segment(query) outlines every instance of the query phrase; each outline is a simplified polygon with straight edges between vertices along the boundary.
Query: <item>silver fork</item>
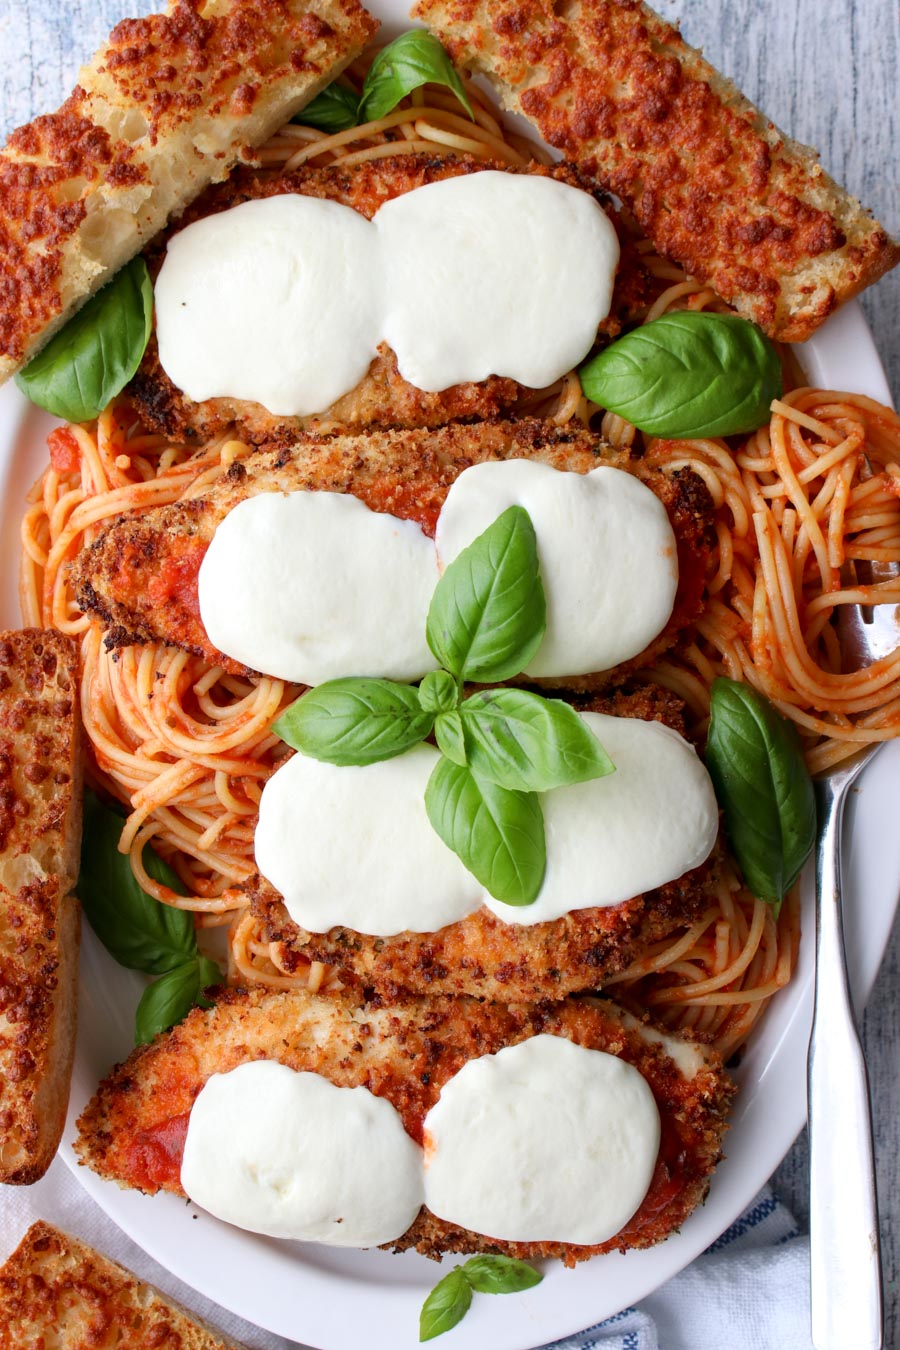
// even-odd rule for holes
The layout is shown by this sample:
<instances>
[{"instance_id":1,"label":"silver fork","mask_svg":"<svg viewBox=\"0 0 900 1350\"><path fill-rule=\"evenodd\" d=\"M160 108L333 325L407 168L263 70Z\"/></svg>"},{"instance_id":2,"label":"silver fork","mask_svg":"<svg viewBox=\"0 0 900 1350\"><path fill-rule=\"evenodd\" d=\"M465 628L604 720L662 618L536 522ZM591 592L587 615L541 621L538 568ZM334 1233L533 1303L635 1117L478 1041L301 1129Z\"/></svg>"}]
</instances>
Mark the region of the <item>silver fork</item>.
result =
<instances>
[{"instance_id":1,"label":"silver fork","mask_svg":"<svg viewBox=\"0 0 900 1350\"><path fill-rule=\"evenodd\" d=\"M818 831L816 858L816 958L815 1003L808 1061L808 1104L810 1180L811 1332L815 1350L883 1350L882 1279L869 1090L865 1062L849 993L842 926L840 857L843 812L848 789L881 745L874 744L815 779ZM861 669L900 646L900 606L880 604L873 607L843 606L838 621L838 633L845 669ZM870 564L872 581L900 576L898 565Z\"/></svg>"}]
</instances>

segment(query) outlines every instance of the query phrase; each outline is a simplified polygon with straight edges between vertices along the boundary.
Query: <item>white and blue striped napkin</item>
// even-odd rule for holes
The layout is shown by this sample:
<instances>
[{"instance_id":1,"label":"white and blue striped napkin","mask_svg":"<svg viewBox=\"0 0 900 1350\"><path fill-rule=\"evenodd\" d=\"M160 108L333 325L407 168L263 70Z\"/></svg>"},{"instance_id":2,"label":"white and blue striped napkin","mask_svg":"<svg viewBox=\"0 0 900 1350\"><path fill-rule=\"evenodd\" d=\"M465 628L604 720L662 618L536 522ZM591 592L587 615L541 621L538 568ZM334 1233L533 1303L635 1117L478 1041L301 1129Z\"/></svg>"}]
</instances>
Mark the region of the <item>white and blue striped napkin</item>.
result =
<instances>
[{"instance_id":1,"label":"white and blue striped napkin","mask_svg":"<svg viewBox=\"0 0 900 1350\"><path fill-rule=\"evenodd\" d=\"M739 1219L688 1268L642 1302L577 1335L555 1343L545 1350L777 1350L813 1350L809 1330L809 1244L784 1206L765 1188Z\"/></svg>"}]
</instances>

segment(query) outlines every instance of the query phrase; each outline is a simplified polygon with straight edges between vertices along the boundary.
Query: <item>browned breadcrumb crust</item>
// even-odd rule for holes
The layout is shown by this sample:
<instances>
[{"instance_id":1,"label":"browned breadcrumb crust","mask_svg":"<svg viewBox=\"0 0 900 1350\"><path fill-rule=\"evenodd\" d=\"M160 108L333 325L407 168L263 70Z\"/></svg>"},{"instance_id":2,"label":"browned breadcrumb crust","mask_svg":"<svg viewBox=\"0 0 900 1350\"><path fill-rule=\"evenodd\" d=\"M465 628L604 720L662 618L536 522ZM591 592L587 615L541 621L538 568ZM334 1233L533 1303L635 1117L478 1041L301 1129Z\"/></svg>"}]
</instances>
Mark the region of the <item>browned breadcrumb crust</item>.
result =
<instances>
[{"instance_id":1,"label":"browned breadcrumb crust","mask_svg":"<svg viewBox=\"0 0 900 1350\"><path fill-rule=\"evenodd\" d=\"M165 223L169 212L180 208L212 179L223 177L239 155L271 133L273 115L284 120L357 54L377 29L377 22L354 0L173 0L166 12L122 21L80 77L81 82L61 107L14 131L0 155L0 380L37 349L106 277L142 247Z\"/></svg>"},{"instance_id":2,"label":"browned breadcrumb crust","mask_svg":"<svg viewBox=\"0 0 900 1350\"><path fill-rule=\"evenodd\" d=\"M487 75L507 107L530 118L547 142L583 167L625 203L659 251L714 288L721 297L776 339L802 342L840 305L891 269L900 258L900 249L868 212L824 173L814 152L788 139L680 37L679 32L640 0L576 0L562 5L552 0L419 0L412 13L436 31L458 65Z\"/></svg>"},{"instance_id":3,"label":"browned breadcrumb crust","mask_svg":"<svg viewBox=\"0 0 900 1350\"><path fill-rule=\"evenodd\" d=\"M0 1271L0 1350L166 1350L242 1350L236 1342L224 1340L210 1328L204 1327L174 1302L86 1244L43 1221L34 1222Z\"/></svg>"},{"instance_id":4,"label":"browned breadcrumb crust","mask_svg":"<svg viewBox=\"0 0 900 1350\"><path fill-rule=\"evenodd\" d=\"M711 1172L719 1158L733 1086L715 1053L688 1041L695 1071L686 1076L666 1050L666 1038L604 1000L583 998L555 1004L502 1006L461 999L418 1000L393 1008L375 1001L362 1006L348 994L326 997L256 988L220 992L211 1010L194 1009L180 1025L137 1050L103 1082L80 1119L77 1149L81 1161L105 1178L152 1193L162 1189L183 1195L178 1174L190 1107L207 1078L252 1060L273 1059L298 1071L318 1072L339 1086L363 1086L392 1103L411 1137L421 1144L425 1117L445 1084L467 1061L540 1034L561 1035L580 1045L618 1055L638 1069L650 1085L660 1111L663 1139L649 1192L634 1216L613 1239L593 1247L554 1242L501 1243L446 1223L423 1210L408 1232L392 1246L398 1251L411 1247L435 1258L448 1251L495 1251L526 1259L557 1257L569 1265L603 1252L653 1245L676 1231L706 1193Z\"/></svg>"},{"instance_id":5,"label":"browned breadcrumb crust","mask_svg":"<svg viewBox=\"0 0 900 1350\"><path fill-rule=\"evenodd\" d=\"M0 1182L29 1184L44 1174L56 1149L64 1123L73 1045L79 922L78 904L69 893L77 877L81 808L79 739L76 700L78 663L76 643L56 631L32 629L0 634Z\"/></svg>"},{"instance_id":6,"label":"browned breadcrumb crust","mask_svg":"<svg viewBox=\"0 0 900 1350\"><path fill-rule=\"evenodd\" d=\"M363 436L318 437L304 432L291 442L265 446L234 465L196 496L131 517L119 517L74 561L73 580L80 605L108 624L107 646L113 648L156 639L173 643L237 674L247 671L211 646L201 622L196 594L196 575L216 527L230 509L249 496L268 491L322 490L353 493L374 510L417 521L430 535L451 483L468 465L492 459L532 458L562 470L585 472L602 464L614 464L637 474L665 505L678 542L679 588L672 617L661 635L623 671L652 660L702 611L705 570L712 542L712 503L703 481L689 469L667 474L617 452L586 428L555 427L535 419L451 426L431 430L379 431ZM587 689L610 680L607 672L552 683Z\"/></svg>"},{"instance_id":7,"label":"browned breadcrumb crust","mask_svg":"<svg viewBox=\"0 0 900 1350\"><path fill-rule=\"evenodd\" d=\"M259 404L225 396L195 403L175 387L160 365L154 337L127 391L145 423L172 439L211 438L236 422L238 435L252 443L282 438L302 430L437 426L463 419L488 419L508 410L530 392L511 379L493 376L481 382L458 384L436 394L419 390L401 378L393 352L383 343L362 382L322 413L308 417L274 416ZM290 174L237 169L225 183L205 191L177 223L176 229L250 200L293 193L340 202L370 219L384 203L419 187L453 177L488 170L548 176L594 195L609 215L619 233L621 253L610 312L599 328L602 339L615 337L625 325L635 322L651 300L651 279L608 197L589 179L570 166L516 168L463 155L433 155L418 153L380 159L350 166L306 167ZM148 250L148 262L155 277L171 230Z\"/></svg>"},{"instance_id":8,"label":"browned breadcrumb crust","mask_svg":"<svg viewBox=\"0 0 900 1350\"><path fill-rule=\"evenodd\" d=\"M280 957L287 971L302 971L312 959L338 968L342 981L389 1001L416 995L466 995L512 1003L558 999L583 990L599 988L606 977L626 967L647 945L692 922L707 904L718 872L718 851L708 863L659 888L615 906L575 910L555 920L529 925L507 924L485 907L432 933L407 932L388 937L372 937L341 926L319 935L299 927L290 917L278 893L258 874L247 887L253 913L262 920L265 939L282 944ZM659 721L684 734L684 705L676 695L649 685L636 690L592 698L578 705L586 710Z\"/></svg>"}]
</instances>

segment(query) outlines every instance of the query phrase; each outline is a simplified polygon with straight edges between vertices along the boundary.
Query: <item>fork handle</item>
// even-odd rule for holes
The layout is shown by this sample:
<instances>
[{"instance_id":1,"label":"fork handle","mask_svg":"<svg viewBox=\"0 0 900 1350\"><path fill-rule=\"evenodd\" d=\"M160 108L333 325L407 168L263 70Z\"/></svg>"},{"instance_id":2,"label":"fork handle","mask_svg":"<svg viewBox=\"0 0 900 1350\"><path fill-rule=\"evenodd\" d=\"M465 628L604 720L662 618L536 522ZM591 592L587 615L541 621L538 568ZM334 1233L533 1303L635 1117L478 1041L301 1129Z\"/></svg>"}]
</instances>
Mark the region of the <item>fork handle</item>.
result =
<instances>
[{"instance_id":1,"label":"fork handle","mask_svg":"<svg viewBox=\"0 0 900 1350\"><path fill-rule=\"evenodd\" d=\"M808 1061L808 1102L810 1180L811 1330L815 1350L881 1350L883 1343L882 1283L870 1105L866 1068L849 993L842 930L840 848L845 793L850 781L837 776L815 782L819 823L816 869L817 894L816 975L815 1005Z\"/></svg>"}]
</instances>

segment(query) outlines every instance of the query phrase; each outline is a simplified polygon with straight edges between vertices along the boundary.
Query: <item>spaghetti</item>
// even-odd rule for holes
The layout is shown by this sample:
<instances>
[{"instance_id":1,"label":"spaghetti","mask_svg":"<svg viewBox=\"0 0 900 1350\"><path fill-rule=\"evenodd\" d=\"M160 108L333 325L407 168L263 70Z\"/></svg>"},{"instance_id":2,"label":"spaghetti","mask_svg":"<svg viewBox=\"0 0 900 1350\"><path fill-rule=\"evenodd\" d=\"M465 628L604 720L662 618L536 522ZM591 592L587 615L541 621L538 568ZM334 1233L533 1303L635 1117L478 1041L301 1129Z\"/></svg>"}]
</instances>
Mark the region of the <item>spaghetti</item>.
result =
<instances>
[{"instance_id":1,"label":"spaghetti","mask_svg":"<svg viewBox=\"0 0 900 1350\"><path fill-rule=\"evenodd\" d=\"M267 941L247 907L242 885L254 872L253 833L260 792L286 751L268 728L299 691L279 680L238 678L163 644L126 648L116 659L104 649L99 628L78 610L68 582L67 564L115 516L171 502L211 480L252 448L225 435L195 450L144 432L122 399L91 424L60 429L50 436L51 464L31 493L23 524L22 611L26 623L54 626L81 639L81 705L92 753L92 779L129 809L120 844L142 886L159 900L194 912L199 927L227 927L230 980L319 990L337 982L321 962L286 964L280 944ZM847 569L900 559L900 422L892 412L862 398L797 388L774 407L771 423L735 449L723 440L647 441L622 419L588 404L575 373L531 397L521 411L597 426L608 441L672 470L689 465L706 481L716 507L717 544L708 581L709 605L691 640L645 675L682 696L702 733L712 679L721 672L754 684L799 725L811 767L821 769L864 744L899 734L900 652L857 675L841 673L834 624L839 606L882 599L900 603L900 582L847 582ZM799 940L799 901L792 892L777 917L772 907L753 898L727 868L719 878L714 901L691 928L649 948L633 966L606 981L622 1001L648 1010L665 1025L700 1036L728 1055L740 1046L771 995L790 979ZM259 154L264 167L288 171L304 163L347 165L400 152L464 153L516 165L549 158L543 149L505 129L479 89L466 83L476 120L461 117L455 100L442 90L418 90L385 119L330 136L300 124L284 127ZM720 307L721 301L638 241L658 291L644 321L673 308ZM150 842L176 870L186 894L178 895L146 875L140 856ZM347 73L358 91L370 56Z\"/></svg>"}]
</instances>

